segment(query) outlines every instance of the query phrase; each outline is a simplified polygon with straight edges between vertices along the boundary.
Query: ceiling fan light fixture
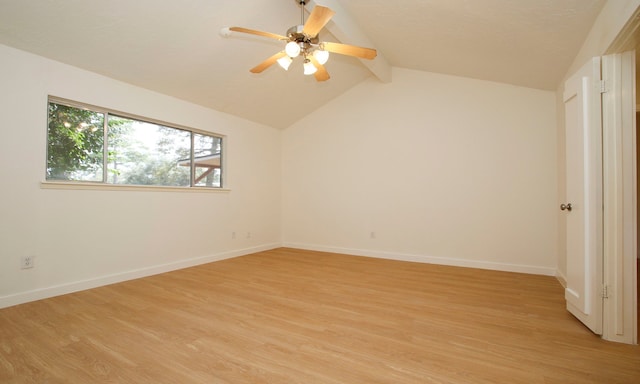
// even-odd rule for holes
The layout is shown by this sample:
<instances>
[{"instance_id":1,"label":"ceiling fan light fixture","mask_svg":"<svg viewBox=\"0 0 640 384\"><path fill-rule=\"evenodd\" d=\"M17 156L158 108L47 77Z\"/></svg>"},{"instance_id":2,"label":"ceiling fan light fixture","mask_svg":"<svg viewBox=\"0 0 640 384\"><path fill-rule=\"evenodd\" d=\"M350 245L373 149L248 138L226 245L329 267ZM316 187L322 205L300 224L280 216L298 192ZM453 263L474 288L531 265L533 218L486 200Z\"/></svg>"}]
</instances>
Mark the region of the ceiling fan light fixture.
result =
<instances>
[{"instance_id":1,"label":"ceiling fan light fixture","mask_svg":"<svg viewBox=\"0 0 640 384\"><path fill-rule=\"evenodd\" d=\"M324 50L318 49L316 49L313 53L313 55L318 62L322 65L323 65L328 61L329 57L329 52Z\"/></svg>"},{"instance_id":2,"label":"ceiling fan light fixture","mask_svg":"<svg viewBox=\"0 0 640 384\"><path fill-rule=\"evenodd\" d=\"M291 41L286 44L285 49L286 54L291 58L295 58L296 57L300 54L301 50L301 49L300 45L296 42L295 41Z\"/></svg>"},{"instance_id":3,"label":"ceiling fan light fixture","mask_svg":"<svg viewBox=\"0 0 640 384\"><path fill-rule=\"evenodd\" d=\"M285 70L288 70L292 62L293 61L291 57L287 56L284 56L277 60L278 64Z\"/></svg>"},{"instance_id":4,"label":"ceiling fan light fixture","mask_svg":"<svg viewBox=\"0 0 640 384\"><path fill-rule=\"evenodd\" d=\"M303 65L304 71L304 75L310 75L314 74L317 70L317 68L311 63L309 59L306 59Z\"/></svg>"}]
</instances>

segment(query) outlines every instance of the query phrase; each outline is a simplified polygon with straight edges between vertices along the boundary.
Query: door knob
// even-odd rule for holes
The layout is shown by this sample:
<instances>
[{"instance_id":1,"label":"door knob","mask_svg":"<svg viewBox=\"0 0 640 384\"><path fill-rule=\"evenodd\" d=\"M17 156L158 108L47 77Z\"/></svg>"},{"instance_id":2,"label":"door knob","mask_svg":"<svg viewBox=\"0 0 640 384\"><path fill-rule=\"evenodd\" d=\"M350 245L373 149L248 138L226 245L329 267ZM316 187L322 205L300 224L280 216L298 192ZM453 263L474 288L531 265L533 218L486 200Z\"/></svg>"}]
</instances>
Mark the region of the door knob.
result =
<instances>
[{"instance_id":1,"label":"door knob","mask_svg":"<svg viewBox=\"0 0 640 384\"><path fill-rule=\"evenodd\" d=\"M572 211L572 207L571 203L565 204L564 203L560 205L560 209L564 211L565 210L570 211L568 212Z\"/></svg>"}]
</instances>

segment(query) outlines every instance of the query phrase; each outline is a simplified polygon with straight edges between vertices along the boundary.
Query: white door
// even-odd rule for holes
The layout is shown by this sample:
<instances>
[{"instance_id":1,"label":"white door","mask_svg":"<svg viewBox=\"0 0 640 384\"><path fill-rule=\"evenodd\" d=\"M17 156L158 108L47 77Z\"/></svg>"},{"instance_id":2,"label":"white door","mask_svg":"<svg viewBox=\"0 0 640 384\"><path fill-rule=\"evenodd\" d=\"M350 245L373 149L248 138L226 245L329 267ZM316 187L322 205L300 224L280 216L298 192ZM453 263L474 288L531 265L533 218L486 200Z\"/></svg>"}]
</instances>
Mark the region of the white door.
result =
<instances>
[{"instance_id":1,"label":"white door","mask_svg":"<svg viewBox=\"0 0 640 384\"><path fill-rule=\"evenodd\" d=\"M566 82L564 94L566 138L566 200L560 207L566 215L567 268L565 297L568 310L596 334L602 334L603 302L601 289L603 280L602 225L602 135L600 80L601 67L600 58L595 58L590 61Z\"/></svg>"}]
</instances>

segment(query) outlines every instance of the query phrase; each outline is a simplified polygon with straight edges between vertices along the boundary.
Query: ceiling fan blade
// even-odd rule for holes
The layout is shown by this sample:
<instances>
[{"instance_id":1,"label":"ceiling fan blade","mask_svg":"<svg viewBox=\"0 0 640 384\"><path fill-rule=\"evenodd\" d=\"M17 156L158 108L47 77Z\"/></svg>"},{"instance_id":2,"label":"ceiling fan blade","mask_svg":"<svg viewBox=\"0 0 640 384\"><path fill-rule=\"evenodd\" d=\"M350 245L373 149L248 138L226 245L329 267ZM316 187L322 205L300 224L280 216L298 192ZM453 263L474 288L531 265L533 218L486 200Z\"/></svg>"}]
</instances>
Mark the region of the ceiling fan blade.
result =
<instances>
[{"instance_id":1,"label":"ceiling fan blade","mask_svg":"<svg viewBox=\"0 0 640 384\"><path fill-rule=\"evenodd\" d=\"M325 67L317 61L317 60L313 55L309 55L308 58L311 62L316 68L317 70L314 74L315 79L319 82L329 80L330 76Z\"/></svg>"},{"instance_id":2,"label":"ceiling fan blade","mask_svg":"<svg viewBox=\"0 0 640 384\"><path fill-rule=\"evenodd\" d=\"M272 33L249 29L241 27L230 27L229 30L233 31L238 32L256 35L275 39L280 40L288 40L288 37Z\"/></svg>"},{"instance_id":3,"label":"ceiling fan blade","mask_svg":"<svg viewBox=\"0 0 640 384\"><path fill-rule=\"evenodd\" d=\"M255 73L260 73L277 62L277 60L287 55L284 51L282 51L275 54L264 61L250 70L250 72Z\"/></svg>"},{"instance_id":4,"label":"ceiling fan blade","mask_svg":"<svg viewBox=\"0 0 640 384\"><path fill-rule=\"evenodd\" d=\"M339 54L348 55L370 60L373 59L377 56L377 52L375 49L367 48L356 46L337 43L329 42L323 42L321 45L321 49L331 52Z\"/></svg>"},{"instance_id":5,"label":"ceiling fan blade","mask_svg":"<svg viewBox=\"0 0 640 384\"><path fill-rule=\"evenodd\" d=\"M317 5L314 8L303 28L303 33L310 37L315 37L320 31L329 21L335 13L334 11L327 7Z\"/></svg>"}]
</instances>

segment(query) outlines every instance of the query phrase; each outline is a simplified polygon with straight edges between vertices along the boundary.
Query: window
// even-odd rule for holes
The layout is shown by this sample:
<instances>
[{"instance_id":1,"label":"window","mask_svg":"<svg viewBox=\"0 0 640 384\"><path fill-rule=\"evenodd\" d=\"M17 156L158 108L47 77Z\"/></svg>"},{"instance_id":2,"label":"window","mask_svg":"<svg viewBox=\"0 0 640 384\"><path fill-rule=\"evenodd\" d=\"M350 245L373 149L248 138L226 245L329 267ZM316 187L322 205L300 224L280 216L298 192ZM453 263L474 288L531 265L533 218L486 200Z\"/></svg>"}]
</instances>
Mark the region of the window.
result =
<instances>
[{"instance_id":1,"label":"window","mask_svg":"<svg viewBox=\"0 0 640 384\"><path fill-rule=\"evenodd\" d=\"M171 126L117 112L60 99L50 98L48 105L47 155L46 179L50 181L72 181L127 185L143 185L185 187L222 187L222 137L211 134L180 127Z\"/></svg>"}]
</instances>

